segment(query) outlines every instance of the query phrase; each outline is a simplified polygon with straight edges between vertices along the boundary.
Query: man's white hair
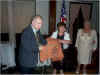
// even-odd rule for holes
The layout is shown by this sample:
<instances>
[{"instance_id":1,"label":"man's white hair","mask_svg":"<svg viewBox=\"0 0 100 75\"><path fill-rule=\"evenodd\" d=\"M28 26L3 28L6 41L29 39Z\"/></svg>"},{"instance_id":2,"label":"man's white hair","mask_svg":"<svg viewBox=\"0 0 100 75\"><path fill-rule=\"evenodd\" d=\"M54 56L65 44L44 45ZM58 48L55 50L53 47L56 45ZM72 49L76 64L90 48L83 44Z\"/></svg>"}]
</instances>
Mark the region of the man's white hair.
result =
<instances>
[{"instance_id":1,"label":"man's white hair","mask_svg":"<svg viewBox=\"0 0 100 75\"><path fill-rule=\"evenodd\" d=\"M43 17L39 15L37 15L33 17L32 20L32 21L38 18L42 20L43 20Z\"/></svg>"}]
</instances>

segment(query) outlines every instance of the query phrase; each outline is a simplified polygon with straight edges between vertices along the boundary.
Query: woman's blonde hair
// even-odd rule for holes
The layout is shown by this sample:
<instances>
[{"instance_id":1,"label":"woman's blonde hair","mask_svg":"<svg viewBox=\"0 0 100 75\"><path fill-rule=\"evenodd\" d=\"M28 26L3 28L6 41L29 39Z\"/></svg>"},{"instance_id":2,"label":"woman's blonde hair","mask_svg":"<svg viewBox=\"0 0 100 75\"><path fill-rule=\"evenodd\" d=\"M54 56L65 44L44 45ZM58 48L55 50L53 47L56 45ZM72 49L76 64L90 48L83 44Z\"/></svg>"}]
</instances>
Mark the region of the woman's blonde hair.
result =
<instances>
[{"instance_id":1,"label":"woman's blonde hair","mask_svg":"<svg viewBox=\"0 0 100 75\"><path fill-rule=\"evenodd\" d=\"M90 20L86 20L85 19L84 24L89 23L90 25Z\"/></svg>"}]
</instances>

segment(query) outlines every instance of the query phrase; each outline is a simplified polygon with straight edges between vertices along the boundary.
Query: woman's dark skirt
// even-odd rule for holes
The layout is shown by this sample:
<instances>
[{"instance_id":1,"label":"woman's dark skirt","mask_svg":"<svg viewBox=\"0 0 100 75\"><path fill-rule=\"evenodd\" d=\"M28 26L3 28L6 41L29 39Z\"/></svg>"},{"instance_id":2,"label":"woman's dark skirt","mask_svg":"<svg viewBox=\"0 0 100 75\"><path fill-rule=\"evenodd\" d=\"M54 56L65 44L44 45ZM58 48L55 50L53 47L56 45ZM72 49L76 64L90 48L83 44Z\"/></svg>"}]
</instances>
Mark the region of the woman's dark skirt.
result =
<instances>
[{"instance_id":1,"label":"woman's dark skirt","mask_svg":"<svg viewBox=\"0 0 100 75\"><path fill-rule=\"evenodd\" d=\"M61 61L52 62L53 68L58 70L63 69L65 71L69 71L67 72L71 71L74 71L76 69L77 59L76 60L77 56L76 58L76 53L74 49L75 48L70 48L63 50L64 55L64 59Z\"/></svg>"}]
</instances>

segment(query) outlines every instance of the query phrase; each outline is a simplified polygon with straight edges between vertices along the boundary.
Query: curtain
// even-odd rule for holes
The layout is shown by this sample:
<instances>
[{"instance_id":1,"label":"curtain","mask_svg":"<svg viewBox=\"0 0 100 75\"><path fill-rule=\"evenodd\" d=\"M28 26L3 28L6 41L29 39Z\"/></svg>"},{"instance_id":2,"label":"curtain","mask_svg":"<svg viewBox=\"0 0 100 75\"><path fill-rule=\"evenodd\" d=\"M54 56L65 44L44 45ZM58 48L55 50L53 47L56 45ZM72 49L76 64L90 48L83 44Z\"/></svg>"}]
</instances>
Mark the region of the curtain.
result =
<instances>
[{"instance_id":1,"label":"curtain","mask_svg":"<svg viewBox=\"0 0 100 75\"><path fill-rule=\"evenodd\" d=\"M80 5L78 4L71 4L70 11L70 30L71 38L72 40L73 28L73 24L75 20L78 15L78 13L80 9Z\"/></svg>"},{"instance_id":2,"label":"curtain","mask_svg":"<svg viewBox=\"0 0 100 75\"><path fill-rule=\"evenodd\" d=\"M81 6L83 14L84 20L89 20L90 15L91 5L87 4L84 5L83 3Z\"/></svg>"},{"instance_id":3,"label":"curtain","mask_svg":"<svg viewBox=\"0 0 100 75\"><path fill-rule=\"evenodd\" d=\"M15 27L14 18L15 20L14 13L14 1L1 1L1 8L0 6L1 12L0 10L1 16L0 14L1 18L0 17L1 21L0 19L1 23L1 33L7 33L9 36L9 41L2 43L1 41L0 46L0 65L3 64L3 65L7 65L7 67L12 67L16 65L15 60L15 44L16 46L15 42L16 44L15 39Z\"/></svg>"},{"instance_id":4,"label":"curtain","mask_svg":"<svg viewBox=\"0 0 100 75\"><path fill-rule=\"evenodd\" d=\"M11 67L16 65L15 60L15 55L16 39L16 33L21 33L25 26L26 27L30 22L31 17L35 15L35 0L31 1L32 0L27 1L13 0L9 0L11 1L5 0L7 1L1 1L0 4L1 7L0 8L1 12L0 10L0 21L1 29L1 33L7 33L9 36L9 41L3 42L5 43L0 43L0 64L8 65L7 66L7 67Z\"/></svg>"},{"instance_id":5,"label":"curtain","mask_svg":"<svg viewBox=\"0 0 100 75\"><path fill-rule=\"evenodd\" d=\"M15 33L16 35L15 30L15 18L14 14L15 16L14 12L15 14L14 9L15 11L14 6L15 4L14 3L16 2L12 1L13 2L9 1L8 4L8 16L9 20L8 18L8 23L9 33L8 31L9 35L9 45L10 43L9 47L8 51L9 50L8 54L9 62L8 61L10 67L11 66L15 66L15 44L16 46L15 37Z\"/></svg>"},{"instance_id":6,"label":"curtain","mask_svg":"<svg viewBox=\"0 0 100 75\"><path fill-rule=\"evenodd\" d=\"M0 44L1 42L1 1L0 3Z\"/></svg>"},{"instance_id":7,"label":"curtain","mask_svg":"<svg viewBox=\"0 0 100 75\"><path fill-rule=\"evenodd\" d=\"M82 9L82 12L84 20L88 20L90 17L90 15L91 5L87 4L71 4L70 11L70 28L71 40L73 36L72 37L73 33L73 24L75 20L78 15L80 8Z\"/></svg>"},{"instance_id":8,"label":"curtain","mask_svg":"<svg viewBox=\"0 0 100 75\"><path fill-rule=\"evenodd\" d=\"M8 22L8 26L9 32L8 30L9 36L9 40L10 44L15 46L15 22L14 9L14 2L12 1L13 2L9 1L8 4L8 19L9 17Z\"/></svg>"}]
</instances>

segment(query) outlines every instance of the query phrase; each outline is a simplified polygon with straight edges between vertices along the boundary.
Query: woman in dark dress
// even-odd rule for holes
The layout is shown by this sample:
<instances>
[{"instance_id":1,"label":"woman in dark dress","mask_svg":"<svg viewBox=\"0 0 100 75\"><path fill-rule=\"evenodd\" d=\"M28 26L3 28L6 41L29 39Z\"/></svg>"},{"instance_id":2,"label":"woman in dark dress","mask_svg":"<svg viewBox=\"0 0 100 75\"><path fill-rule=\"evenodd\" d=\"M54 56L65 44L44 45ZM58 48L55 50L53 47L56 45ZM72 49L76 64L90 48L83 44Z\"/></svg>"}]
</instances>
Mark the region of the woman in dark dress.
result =
<instances>
[{"instance_id":1,"label":"woman in dark dress","mask_svg":"<svg viewBox=\"0 0 100 75\"><path fill-rule=\"evenodd\" d=\"M59 39L59 41L61 44L62 49L63 51L67 49L69 44L71 44L71 42L70 38L69 33L66 32L66 24L62 22L59 22L57 25L57 30L54 32L53 33L51 37L52 38ZM55 61L57 62L52 62L54 70L53 73L56 74L56 71L59 70L61 74L65 74L63 72L63 61Z\"/></svg>"}]
</instances>

